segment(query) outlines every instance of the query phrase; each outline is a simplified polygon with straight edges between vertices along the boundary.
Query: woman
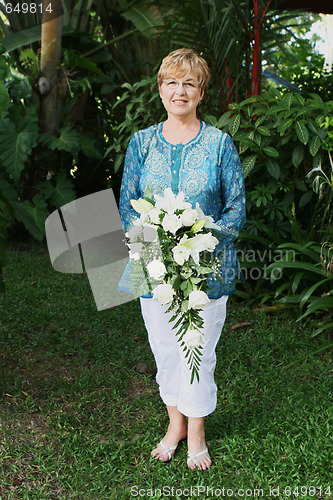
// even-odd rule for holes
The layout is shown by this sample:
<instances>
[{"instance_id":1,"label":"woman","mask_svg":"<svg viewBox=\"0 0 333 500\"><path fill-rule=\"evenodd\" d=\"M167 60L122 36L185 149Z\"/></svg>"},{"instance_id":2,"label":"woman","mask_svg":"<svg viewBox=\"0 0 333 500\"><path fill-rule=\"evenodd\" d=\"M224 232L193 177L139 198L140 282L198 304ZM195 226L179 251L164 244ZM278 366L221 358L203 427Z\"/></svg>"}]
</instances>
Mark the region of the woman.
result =
<instances>
[{"instance_id":1,"label":"woman","mask_svg":"<svg viewBox=\"0 0 333 500\"><path fill-rule=\"evenodd\" d=\"M169 320L170 316L165 313L167 308L149 296L140 297L141 308L148 334L149 341L156 361L158 382L161 396L166 406L170 422L165 436L152 452L152 456L164 462L170 460L180 440L187 438L188 450L188 468L205 470L212 464L205 442L204 418L215 409L217 388L213 379L216 361L215 348L220 336L226 315L227 296L234 292L238 263L233 243L245 222L245 201L243 173L236 149L228 135L198 119L197 109L204 95L210 76L206 61L190 49L177 49L163 59L158 74L159 93L167 113L167 120L135 133L130 141L126 155L120 198L120 212L125 233L138 215L131 206L130 199L143 197L149 186L152 195L163 195L164 189L168 187L176 194L182 190L185 194L185 200L191 203L194 208L197 201L204 213L213 217L220 230L219 244L215 250L221 265L221 281L210 279L208 296L211 300L200 313L204 320L203 333L205 342L200 366L200 381L190 384L189 369Z\"/></svg>"}]
</instances>

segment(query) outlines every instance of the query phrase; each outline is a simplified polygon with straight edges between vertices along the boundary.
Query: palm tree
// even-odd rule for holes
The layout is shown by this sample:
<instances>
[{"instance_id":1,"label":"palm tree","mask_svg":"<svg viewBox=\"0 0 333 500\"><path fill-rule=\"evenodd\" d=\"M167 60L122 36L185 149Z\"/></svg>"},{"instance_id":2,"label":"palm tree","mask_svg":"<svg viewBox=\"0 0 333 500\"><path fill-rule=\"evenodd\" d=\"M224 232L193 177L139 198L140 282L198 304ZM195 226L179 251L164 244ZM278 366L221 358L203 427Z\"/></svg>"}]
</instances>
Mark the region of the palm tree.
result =
<instances>
[{"instance_id":1,"label":"palm tree","mask_svg":"<svg viewBox=\"0 0 333 500\"><path fill-rule=\"evenodd\" d=\"M42 96L40 110L40 126L42 131L48 133L52 134L58 130L61 120L61 101L59 97L58 86L58 69L60 62L63 13L62 4L61 0L53 0L52 4L47 0L43 0L43 13L41 31L41 61L40 63L41 75L39 79L39 88ZM52 12L47 10L48 5L52 5Z\"/></svg>"}]
</instances>

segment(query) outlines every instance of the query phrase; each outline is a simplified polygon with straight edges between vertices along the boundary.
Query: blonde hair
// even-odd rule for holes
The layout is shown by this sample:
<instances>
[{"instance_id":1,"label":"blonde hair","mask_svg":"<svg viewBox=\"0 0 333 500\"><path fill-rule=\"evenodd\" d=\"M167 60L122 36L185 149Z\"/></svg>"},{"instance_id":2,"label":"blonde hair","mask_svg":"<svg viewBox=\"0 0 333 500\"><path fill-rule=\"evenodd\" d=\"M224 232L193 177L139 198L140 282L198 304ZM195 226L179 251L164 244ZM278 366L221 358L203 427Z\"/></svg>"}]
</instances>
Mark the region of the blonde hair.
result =
<instances>
[{"instance_id":1,"label":"blonde hair","mask_svg":"<svg viewBox=\"0 0 333 500\"><path fill-rule=\"evenodd\" d=\"M195 53L192 49L180 48L169 53L162 61L157 77L158 85L160 86L165 78L167 78L170 73L175 73L181 77L185 77L188 73L193 72L198 80L199 86L205 92L210 78L210 72L206 61L202 57Z\"/></svg>"}]
</instances>

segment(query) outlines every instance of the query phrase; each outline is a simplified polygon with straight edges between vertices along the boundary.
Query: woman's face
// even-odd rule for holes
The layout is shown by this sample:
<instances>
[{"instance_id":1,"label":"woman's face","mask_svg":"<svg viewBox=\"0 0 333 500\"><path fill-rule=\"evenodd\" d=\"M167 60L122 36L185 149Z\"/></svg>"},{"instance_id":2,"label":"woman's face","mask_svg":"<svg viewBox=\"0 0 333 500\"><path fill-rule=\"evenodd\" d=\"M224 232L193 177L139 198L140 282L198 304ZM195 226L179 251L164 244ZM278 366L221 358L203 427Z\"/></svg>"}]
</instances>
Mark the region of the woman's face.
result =
<instances>
[{"instance_id":1,"label":"woman's face","mask_svg":"<svg viewBox=\"0 0 333 500\"><path fill-rule=\"evenodd\" d=\"M159 88L160 96L167 112L169 116L171 115L180 118L196 117L196 109L199 102L202 98L203 92L200 87L194 74L192 72L181 78L177 77L170 73L163 81Z\"/></svg>"}]
</instances>

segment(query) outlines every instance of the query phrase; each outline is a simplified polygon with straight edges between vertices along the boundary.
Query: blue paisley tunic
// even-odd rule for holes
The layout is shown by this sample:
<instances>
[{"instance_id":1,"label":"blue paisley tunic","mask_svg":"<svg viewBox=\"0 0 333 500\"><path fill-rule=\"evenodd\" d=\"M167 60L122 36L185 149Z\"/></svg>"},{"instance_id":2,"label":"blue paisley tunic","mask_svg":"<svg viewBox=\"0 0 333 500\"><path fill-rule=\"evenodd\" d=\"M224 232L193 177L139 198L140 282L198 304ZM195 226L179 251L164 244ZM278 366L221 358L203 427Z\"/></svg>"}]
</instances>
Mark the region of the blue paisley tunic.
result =
<instances>
[{"instance_id":1,"label":"blue paisley tunic","mask_svg":"<svg viewBox=\"0 0 333 500\"><path fill-rule=\"evenodd\" d=\"M174 145L166 141L162 134L163 122L135 133L131 139L126 154L121 188L119 208L124 231L127 232L137 215L129 201L143 197L149 186L152 196L163 195L164 189L168 187L176 194L182 190L185 195L185 200L191 203L194 209L197 201L205 214L212 216L216 224L220 227L219 242L214 251L221 265L221 282L211 277L208 283L210 287L208 294L209 298L216 298L234 293L235 289L235 281L239 276L239 267L234 242L245 223L245 193L243 172L237 151L229 135L201 121L200 130L196 137L185 145ZM121 288L130 290L129 282L126 270L121 281Z\"/></svg>"}]
</instances>

